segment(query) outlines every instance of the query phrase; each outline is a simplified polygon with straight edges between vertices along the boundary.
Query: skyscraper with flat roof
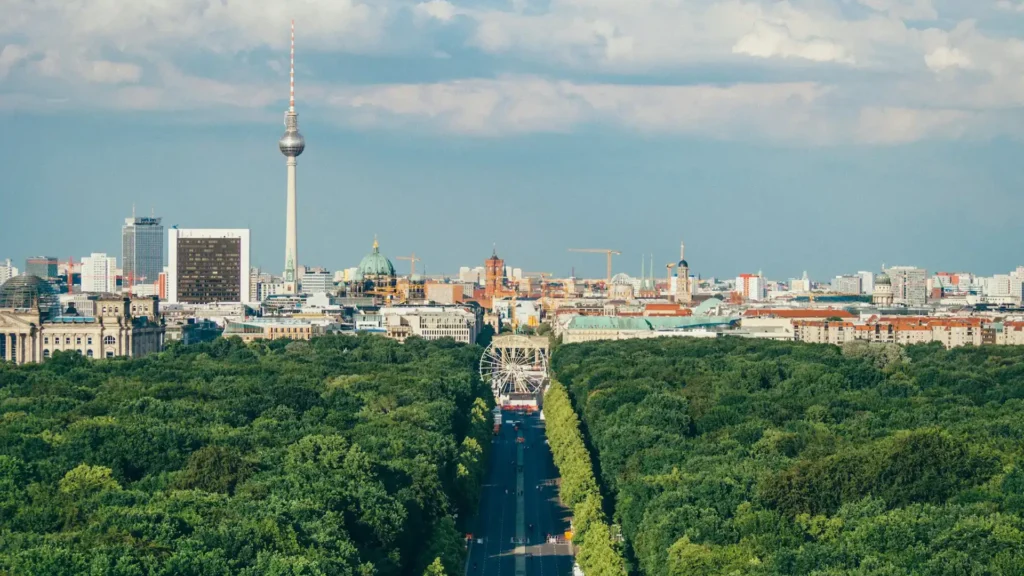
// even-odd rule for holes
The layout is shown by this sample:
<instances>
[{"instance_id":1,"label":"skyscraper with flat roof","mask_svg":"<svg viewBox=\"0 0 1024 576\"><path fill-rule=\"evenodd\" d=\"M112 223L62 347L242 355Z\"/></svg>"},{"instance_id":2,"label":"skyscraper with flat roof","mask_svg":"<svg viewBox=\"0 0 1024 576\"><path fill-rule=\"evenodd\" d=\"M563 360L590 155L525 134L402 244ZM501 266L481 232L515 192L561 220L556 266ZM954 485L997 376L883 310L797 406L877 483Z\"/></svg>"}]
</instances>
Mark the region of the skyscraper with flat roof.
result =
<instances>
[{"instance_id":1,"label":"skyscraper with flat roof","mask_svg":"<svg viewBox=\"0 0 1024 576\"><path fill-rule=\"evenodd\" d=\"M161 218L134 217L124 219L125 223L122 229L122 276L125 289L138 284L156 284L164 267L164 228L161 223Z\"/></svg>"},{"instance_id":2,"label":"skyscraper with flat roof","mask_svg":"<svg viewBox=\"0 0 1024 576\"><path fill-rule=\"evenodd\" d=\"M199 304L247 302L250 296L250 270L249 229L183 229L171 228L169 232L169 262L167 280L167 300L171 303L186 303Z\"/></svg>"},{"instance_id":3,"label":"skyscraper with flat roof","mask_svg":"<svg viewBox=\"0 0 1024 576\"><path fill-rule=\"evenodd\" d=\"M25 272L26 275L32 275L47 280L56 279L58 275L58 262L56 257L42 256L30 257L26 259Z\"/></svg>"}]
</instances>

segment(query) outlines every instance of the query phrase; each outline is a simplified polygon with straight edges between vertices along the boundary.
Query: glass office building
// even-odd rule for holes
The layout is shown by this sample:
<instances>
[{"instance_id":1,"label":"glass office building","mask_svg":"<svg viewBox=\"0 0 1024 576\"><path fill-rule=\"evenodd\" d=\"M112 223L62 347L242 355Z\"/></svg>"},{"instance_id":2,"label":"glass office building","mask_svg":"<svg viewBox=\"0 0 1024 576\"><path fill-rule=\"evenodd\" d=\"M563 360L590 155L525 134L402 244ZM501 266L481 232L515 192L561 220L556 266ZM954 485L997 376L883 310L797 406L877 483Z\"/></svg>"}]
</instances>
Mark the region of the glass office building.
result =
<instances>
[{"instance_id":1,"label":"glass office building","mask_svg":"<svg viewBox=\"0 0 1024 576\"><path fill-rule=\"evenodd\" d=\"M159 218L147 218L133 217L126 219L122 231L122 283L124 287L142 284L155 284L164 268L164 229Z\"/></svg>"}]
</instances>

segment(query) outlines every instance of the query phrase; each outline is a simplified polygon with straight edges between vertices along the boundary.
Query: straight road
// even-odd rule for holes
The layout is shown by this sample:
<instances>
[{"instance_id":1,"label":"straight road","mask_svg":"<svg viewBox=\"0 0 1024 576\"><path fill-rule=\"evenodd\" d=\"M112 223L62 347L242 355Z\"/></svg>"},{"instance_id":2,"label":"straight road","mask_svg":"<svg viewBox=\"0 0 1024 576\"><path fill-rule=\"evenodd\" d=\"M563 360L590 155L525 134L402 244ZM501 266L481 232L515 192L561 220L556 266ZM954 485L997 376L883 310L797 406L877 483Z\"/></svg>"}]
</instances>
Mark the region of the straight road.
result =
<instances>
[{"instance_id":1,"label":"straight road","mask_svg":"<svg viewBox=\"0 0 1024 576\"><path fill-rule=\"evenodd\" d=\"M526 570L527 576L571 576L573 560L569 545L547 543L548 535L562 535L569 527L569 512L559 504L556 480L558 475L544 436L544 424L537 415L521 415L505 412L503 422L518 421L523 439L523 508L519 519L525 529L525 540L520 549L525 551ZM496 437L473 540L466 569L469 576L515 576L515 562L517 523L517 434L511 425L503 424L501 433ZM484 543L477 543L481 537Z\"/></svg>"}]
</instances>

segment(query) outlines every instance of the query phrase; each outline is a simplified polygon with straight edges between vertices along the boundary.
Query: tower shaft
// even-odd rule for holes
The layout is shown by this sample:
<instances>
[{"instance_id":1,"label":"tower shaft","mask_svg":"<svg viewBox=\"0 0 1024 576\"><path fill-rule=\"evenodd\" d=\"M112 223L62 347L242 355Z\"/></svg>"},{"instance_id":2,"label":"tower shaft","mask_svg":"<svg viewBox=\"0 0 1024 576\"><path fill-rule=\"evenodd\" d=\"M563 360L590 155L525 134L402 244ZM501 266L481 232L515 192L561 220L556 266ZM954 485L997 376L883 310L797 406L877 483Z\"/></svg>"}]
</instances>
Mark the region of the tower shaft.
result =
<instances>
[{"instance_id":1,"label":"tower shaft","mask_svg":"<svg viewBox=\"0 0 1024 576\"><path fill-rule=\"evenodd\" d=\"M298 290L298 283L297 224L296 208L297 204L296 167L296 157L287 157L287 189L286 212L286 236L284 282L284 291L288 294L296 294Z\"/></svg>"}]
</instances>

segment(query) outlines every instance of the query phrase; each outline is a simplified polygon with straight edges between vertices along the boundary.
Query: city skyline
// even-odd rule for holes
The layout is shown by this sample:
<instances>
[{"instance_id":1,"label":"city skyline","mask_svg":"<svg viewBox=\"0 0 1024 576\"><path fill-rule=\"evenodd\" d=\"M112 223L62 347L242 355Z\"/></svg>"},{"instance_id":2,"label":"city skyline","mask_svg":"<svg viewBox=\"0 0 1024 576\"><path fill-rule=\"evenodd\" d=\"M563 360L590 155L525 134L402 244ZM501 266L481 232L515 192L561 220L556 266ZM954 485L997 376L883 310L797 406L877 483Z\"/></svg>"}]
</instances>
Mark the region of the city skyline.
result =
<instances>
[{"instance_id":1,"label":"city skyline","mask_svg":"<svg viewBox=\"0 0 1024 576\"><path fill-rule=\"evenodd\" d=\"M596 4L578 16L591 27L575 38L536 33L559 29L581 7L562 2L481 8L436 0L394 4L390 17L362 3L343 9L316 2L294 7L296 14L272 14L261 6L225 9L185 26L195 6L171 7L166 31L114 15L107 27L89 28L66 12L53 13L53 30L0 31L0 127L20 137L0 144L0 189L12 191L0 220L0 258L76 252L120 254L111 231L132 203L184 228L251 228L254 264L280 274L281 189L285 182L271 138L278 139L288 18L303 22L303 130L316 146L303 155L303 195L297 209L303 232L302 266L354 267L377 234L390 257L416 253L429 273L448 273L485 259L493 242L507 261L525 269L603 277L600 258L564 253L572 246L616 248L615 270L634 275L638 256L654 253L657 268L672 260L679 239L687 240L694 272L723 278L763 269L772 278L798 277L805 269L817 281L890 263L991 274L1016 268L1024 246L1014 214L1024 211L1024 175L1013 169L1024 148L1015 138L1021 124L1008 74L1024 64L1013 59L1011 30L1024 16L1000 6L966 7L947 1L771 4L750 2L750 15L716 2L697 21L713 25L678 45L661 45L657 21L684 22L692 7L640 6L632 19L610 3ZM866 31L887 24L904 28L884 38ZM224 39L212 43L204 34L207 26L221 26ZM527 39L541 39L552 52L540 55ZM865 80L878 84L871 98L857 89ZM132 42L117 44L113 32L126 28ZM337 32L362 29L339 43ZM20 4L11 10L37 21Z\"/></svg>"}]
</instances>

